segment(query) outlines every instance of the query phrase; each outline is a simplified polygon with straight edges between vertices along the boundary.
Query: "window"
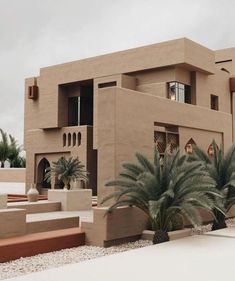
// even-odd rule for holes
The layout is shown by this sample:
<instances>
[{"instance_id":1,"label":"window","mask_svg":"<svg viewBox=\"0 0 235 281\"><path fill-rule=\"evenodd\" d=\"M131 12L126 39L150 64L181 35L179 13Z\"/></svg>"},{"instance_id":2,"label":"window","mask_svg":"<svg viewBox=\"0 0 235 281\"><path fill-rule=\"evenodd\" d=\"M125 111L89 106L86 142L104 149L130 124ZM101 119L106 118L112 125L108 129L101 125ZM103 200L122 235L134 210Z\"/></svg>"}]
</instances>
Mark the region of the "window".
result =
<instances>
[{"instance_id":1,"label":"window","mask_svg":"<svg viewBox=\"0 0 235 281\"><path fill-rule=\"evenodd\" d=\"M154 141L156 144L160 155L163 156L165 151L167 147L169 148L172 153L173 151L173 150L178 148L179 146L179 135L177 131L168 131L166 127L165 131L154 131Z\"/></svg>"},{"instance_id":2,"label":"window","mask_svg":"<svg viewBox=\"0 0 235 281\"><path fill-rule=\"evenodd\" d=\"M185 152L188 154L192 154L193 152L193 146L197 144L195 142L191 137L187 143L186 142L185 148Z\"/></svg>"},{"instance_id":3,"label":"window","mask_svg":"<svg viewBox=\"0 0 235 281\"><path fill-rule=\"evenodd\" d=\"M172 100L184 103L188 103L190 104L192 103L191 98L191 86L187 85L177 82L169 82L168 85L168 98Z\"/></svg>"},{"instance_id":4,"label":"window","mask_svg":"<svg viewBox=\"0 0 235 281\"><path fill-rule=\"evenodd\" d=\"M67 137L65 133L63 135L63 144L64 148L66 145L66 141Z\"/></svg>"},{"instance_id":5,"label":"window","mask_svg":"<svg viewBox=\"0 0 235 281\"><path fill-rule=\"evenodd\" d=\"M69 97L68 100L68 126L77 126L79 124L80 108L80 97Z\"/></svg>"},{"instance_id":6,"label":"window","mask_svg":"<svg viewBox=\"0 0 235 281\"><path fill-rule=\"evenodd\" d=\"M98 84L98 88L100 88L113 87L117 85L117 82L115 81L110 82L102 83Z\"/></svg>"},{"instance_id":7,"label":"window","mask_svg":"<svg viewBox=\"0 0 235 281\"><path fill-rule=\"evenodd\" d=\"M218 101L218 96L214 95L211 95L211 109L214 110L219 110Z\"/></svg>"},{"instance_id":8,"label":"window","mask_svg":"<svg viewBox=\"0 0 235 281\"><path fill-rule=\"evenodd\" d=\"M67 122L67 126L77 126L88 125L93 126L93 80L88 80L90 81L85 81L73 83L69 85L60 86L61 96L65 97L64 102L65 103L67 97L67 110L63 109L64 115L68 115L64 118ZM61 109L63 104L61 101Z\"/></svg>"}]
</instances>

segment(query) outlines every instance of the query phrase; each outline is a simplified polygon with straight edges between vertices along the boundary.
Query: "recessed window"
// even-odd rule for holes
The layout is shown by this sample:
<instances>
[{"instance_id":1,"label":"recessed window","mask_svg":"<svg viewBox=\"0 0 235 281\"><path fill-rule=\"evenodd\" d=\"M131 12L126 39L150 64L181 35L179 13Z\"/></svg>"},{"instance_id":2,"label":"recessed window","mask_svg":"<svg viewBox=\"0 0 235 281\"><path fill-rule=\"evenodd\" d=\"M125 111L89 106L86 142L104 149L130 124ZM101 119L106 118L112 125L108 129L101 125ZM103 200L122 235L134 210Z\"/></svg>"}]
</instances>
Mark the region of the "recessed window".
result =
<instances>
[{"instance_id":1,"label":"recessed window","mask_svg":"<svg viewBox=\"0 0 235 281\"><path fill-rule=\"evenodd\" d=\"M98 88L114 87L117 85L117 82L115 81L110 82L102 83L98 84Z\"/></svg>"},{"instance_id":2,"label":"recessed window","mask_svg":"<svg viewBox=\"0 0 235 281\"><path fill-rule=\"evenodd\" d=\"M190 104L192 103L191 96L191 86L187 85L177 82L169 82L168 85L168 98L172 100L184 103L188 103Z\"/></svg>"},{"instance_id":3,"label":"recessed window","mask_svg":"<svg viewBox=\"0 0 235 281\"><path fill-rule=\"evenodd\" d=\"M166 127L165 126L164 131L154 131L154 141L156 144L160 155L163 156L165 151L167 147L169 148L171 152L179 147L179 136L178 129L176 126L174 131L168 131L168 128Z\"/></svg>"},{"instance_id":4,"label":"recessed window","mask_svg":"<svg viewBox=\"0 0 235 281\"><path fill-rule=\"evenodd\" d=\"M218 100L218 96L214 95L211 95L211 109L214 110L219 110Z\"/></svg>"}]
</instances>

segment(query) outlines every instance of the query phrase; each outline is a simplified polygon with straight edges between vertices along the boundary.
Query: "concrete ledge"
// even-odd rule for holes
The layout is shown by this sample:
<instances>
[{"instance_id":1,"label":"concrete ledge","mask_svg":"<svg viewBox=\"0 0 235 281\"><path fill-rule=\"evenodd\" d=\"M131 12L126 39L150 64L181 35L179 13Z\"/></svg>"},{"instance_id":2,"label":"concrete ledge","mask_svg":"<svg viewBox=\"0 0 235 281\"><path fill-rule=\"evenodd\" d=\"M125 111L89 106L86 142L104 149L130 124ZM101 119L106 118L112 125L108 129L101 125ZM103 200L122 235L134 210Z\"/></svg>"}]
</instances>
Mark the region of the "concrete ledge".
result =
<instances>
[{"instance_id":1,"label":"concrete ledge","mask_svg":"<svg viewBox=\"0 0 235 281\"><path fill-rule=\"evenodd\" d=\"M191 236L191 229L189 229L185 228L187 229L172 231L168 232L168 233L170 240L170 241L186 237ZM154 231L148 230L144 230L142 233L141 239L146 240L153 241Z\"/></svg>"},{"instance_id":2,"label":"concrete ledge","mask_svg":"<svg viewBox=\"0 0 235 281\"><path fill-rule=\"evenodd\" d=\"M11 182L20 183L24 183L26 178L26 169L24 168L0 168L0 182Z\"/></svg>"},{"instance_id":3,"label":"concrete ledge","mask_svg":"<svg viewBox=\"0 0 235 281\"><path fill-rule=\"evenodd\" d=\"M22 209L4 209L0 210L0 226L1 224L0 231L0 238L4 238L9 237L24 235L26 232L26 210Z\"/></svg>"},{"instance_id":4,"label":"concrete ledge","mask_svg":"<svg viewBox=\"0 0 235 281\"><path fill-rule=\"evenodd\" d=\"M86 233L86 244L89 245L99 246L106 247L116 244L135 240L140 238L143 230L146 229L147 221L147 217L142 211L137 208L133 207L121 207L116 209L111 213L107 213L108 207L97 207L93 208L94 214L94 218L93 223L86 222L82 222L81 226L83 231Z\"/></svg>"},{"instance_id":5,"label":"concrete ledge","mask_svg":"<svg viewBox=\"0 0 235 281\"><path fill-rule=\"evenodd\" d=\"M80 220L79 216L72 215L70 216L63 216L59 215L59 217L56 213L47 213L35 214L27 215L26 218L26 233L28 234L44 232L56 230L72 228L77 227L79 226L79 222ZM60 213L62 212L57 212Z\"/></svg>"},{"instance_id":6,"label":"concrete ledge","mask_svg":"<svg viewBox=\"0 0 235 281\"><path fill-rule=\"evenodd\" d=\"M16 208L26 209L26 213L29 214L39 213L52 212L60 211L61 209L61 203L59 202L50 202L46 200L42 200L44 201L30 202L11 202L7 204L7 209Z\"/></svg>"},{"instance_id":7,"label":"concrete ledge","mask_svg":"<svg viewBox=\"0 0 235 281\"><path fill-rule=\"evenodd\" d=\"M62 189L64 190L48 190L48 200L50 201L54 201L61 202L61 210L64 211L71 211L88 210L92 208L92 190L90 189L76 190L66 190Z\"/></svg>"}]
</instances>

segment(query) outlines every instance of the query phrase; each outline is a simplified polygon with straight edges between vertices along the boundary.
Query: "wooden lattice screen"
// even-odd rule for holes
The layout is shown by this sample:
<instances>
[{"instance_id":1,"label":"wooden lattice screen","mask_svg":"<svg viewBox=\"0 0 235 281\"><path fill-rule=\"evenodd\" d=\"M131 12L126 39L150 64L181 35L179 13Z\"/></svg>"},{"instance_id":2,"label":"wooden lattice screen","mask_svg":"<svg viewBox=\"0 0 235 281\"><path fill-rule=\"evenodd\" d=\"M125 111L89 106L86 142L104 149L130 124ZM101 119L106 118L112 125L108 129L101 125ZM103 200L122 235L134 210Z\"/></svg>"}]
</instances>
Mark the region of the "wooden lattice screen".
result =
<instances>
[{"instance_id":1,"label":"wooden lattice screen","mask_svg":"<svg viewBox=\"0 0 235 281\"><path fill-rule=\"evenodd\" d=\"M166 133L164 132L159 132L155 131L154 134L154 142L156 143L157 147L158 150L160 154L165 152L166 146Z\"/></svg>"},{"instance_id":2,"label":"wooden lattice screen","mask_svg":"<svg viewBox=\"0 0 235 281\"><path fill-rule=\"evenodd\" d=\"M167 146L169 146L171 153L175 148L176 150L179 146L179 136L178 134L168 133L167 134Z\"/></svg>"},{"instance_id":3,"label":"wooden lattice screen","mask_svg":"<svg viewBox=\"0 0 235 281\"><path fill-rule=\"evenodd\" d=\"M175 133L161 132L154 131L154 142L156 143L157 147L158 150L160 154L163 154L165 151L167 146L169 147L171 152L175 149L178 148L179 144L179 135Z\"/></svg>"}]
</instances>

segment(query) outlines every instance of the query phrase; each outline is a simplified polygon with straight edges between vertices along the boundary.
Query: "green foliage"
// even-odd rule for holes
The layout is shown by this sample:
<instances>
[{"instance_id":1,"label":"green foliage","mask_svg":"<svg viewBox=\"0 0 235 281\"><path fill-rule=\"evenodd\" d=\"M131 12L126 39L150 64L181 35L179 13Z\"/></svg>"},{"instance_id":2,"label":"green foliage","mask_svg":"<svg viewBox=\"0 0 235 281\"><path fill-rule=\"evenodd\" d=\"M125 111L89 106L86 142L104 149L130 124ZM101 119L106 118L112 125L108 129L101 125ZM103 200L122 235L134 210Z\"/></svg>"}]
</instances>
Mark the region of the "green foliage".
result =
<instances>
[{"instance_id":1,"label":"green foliage","mask_svg":"<svg viewBox=\"0 0 235 281\"><path fill-rule=\"evenodd\" d=\"M221 192L214 188L215 182L203 168L200 161L188 161L188 155L181 155L179 149L172 153L165 151L163 165L161 165L159 154L155 146L154 151L154 162L150 161L142 154L136 152L137 164L127 163L123 164L123 169L118 180L108 182L105 186L116 186L116 191L104 199L102 203L115 198L115 203L109 208L109 212L118 207L127 205L131 206L135 206L145 212L149 219L154 230L168 231L173 228L174 220L185 216L195 226L200 225L201 219L197 209L204 209L211 213L214 208L223 213L223 211L217 203L217 199L222 197Z\"/></svg>"},{"instance_id":2,"label":"green foliage","mask_svg":"<svg viewBox=\"0 0 235 281\"><path fill-rule=\"evenodd\" d=\"M212 142L213 154L210 158L203 150L196 146L193 147L193 151L192 160L201 161L204 168L208 173L211 178L215 183L216 189L222 193L223 197L217 198L218 204L222 205L226 212L228 211L235 202L235 145L232 145L224 156L224 150L222 145L219 149L214 141ZM217 222L222 223L225 221L225 217L223 213L220 212L216 209L214 209L214 214L216 218Z\"/></svg>"},{"instance_id":3,"label":"green foliage","mask_svg":"<svg viewBox=\"0 0 235 281\"><path fill-rule=\"evenodd\" d=\"M21 146L18 145L16 139L12 136L9 133L9 135L1 129L0 130L1 139L0 144L0 157L1 167L4 167L4 163L7 159L10 163L10 167L25 167L26 162L24 157L20 156L20 154L22 150Z\"/></svg>"},{"instance_id":4,"label":"green foliage","mask_svg":"<svg viewBox=\"0 0 235 281\"><path fill-rule=\"evenodd\" d=\"M9 151L9 147L7 133L5 133L1 128L0 131L1 138L0 145L0 155L1 167L4 167L4 162L8 159Z\"/></svg>"},{"instance_id":5,"label":"green foliage","mask_svg":"<svg viewBox=\"0 0 235 281\"><path fill-rule=\"evenodd\" d=\"M80 179L86 181L88 180L87 171L85 170L85 166L77 159L79 158L75 158L69 157L71 158L67 159L64 157L60 157L59 160L52 163L52 167L49 167L44 179L50 182L52 178L53 177L57 176L59 181L60 179L64 184L65 188L66 188L70 189L70 185L71 181L75 181Z\"/></svg>"}]
</instances>

